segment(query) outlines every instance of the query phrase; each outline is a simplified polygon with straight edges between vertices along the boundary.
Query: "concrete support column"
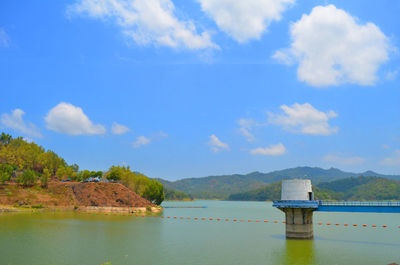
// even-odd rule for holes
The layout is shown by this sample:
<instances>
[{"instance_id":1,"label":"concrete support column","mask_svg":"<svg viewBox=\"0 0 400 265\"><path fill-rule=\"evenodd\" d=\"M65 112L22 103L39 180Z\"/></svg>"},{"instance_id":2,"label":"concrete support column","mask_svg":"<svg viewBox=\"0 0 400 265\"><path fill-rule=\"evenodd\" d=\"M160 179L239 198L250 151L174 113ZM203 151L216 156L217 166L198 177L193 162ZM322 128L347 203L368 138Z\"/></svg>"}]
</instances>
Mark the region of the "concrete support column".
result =
<instances>
[{"instance_id":1,"label":"concrete support column","mask_svg":"<svg viewBox=\"0 0 400 265\"><path fill-rule=\"evenodd\" d=\"M310 208L281 208L282 211L285 212L286 220L286 238L291 239L313 239L313 213L314 209Z\"/></svg>"}]
</instances>

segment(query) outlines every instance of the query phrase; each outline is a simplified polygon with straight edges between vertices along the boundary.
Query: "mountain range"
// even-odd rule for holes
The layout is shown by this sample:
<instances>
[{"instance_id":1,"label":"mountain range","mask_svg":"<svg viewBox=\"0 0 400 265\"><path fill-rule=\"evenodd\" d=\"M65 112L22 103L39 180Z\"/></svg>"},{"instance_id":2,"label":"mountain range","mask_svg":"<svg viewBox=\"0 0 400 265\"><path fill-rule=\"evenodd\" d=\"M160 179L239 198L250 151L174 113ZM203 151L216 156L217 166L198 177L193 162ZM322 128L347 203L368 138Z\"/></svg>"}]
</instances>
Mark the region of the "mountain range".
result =
<instances>
[{"instance_id":1,"label":"mountain range","mask_svg":"<svg viewBox=\"0 0 400 265\"><path fill-rule=\"evenodd\" d=\"M336 168L325 169L317 167L297 167L281 170L273 171L268 173L254 172L247 174L239 174L211 176L196 178L187 178L175 181L169 181L162 179L156 179L164 184L165 189L181 191L197 199L228 199L230 195L246 192L259 189L269 184L278 182L284 179L305 178L310 179L314 186L324 182L329 182L352 177L365 176L371 176L395 180L400 180L400 175L386 175L370 171L359 173L346 172Z\"/></svg>"}]
</instances>

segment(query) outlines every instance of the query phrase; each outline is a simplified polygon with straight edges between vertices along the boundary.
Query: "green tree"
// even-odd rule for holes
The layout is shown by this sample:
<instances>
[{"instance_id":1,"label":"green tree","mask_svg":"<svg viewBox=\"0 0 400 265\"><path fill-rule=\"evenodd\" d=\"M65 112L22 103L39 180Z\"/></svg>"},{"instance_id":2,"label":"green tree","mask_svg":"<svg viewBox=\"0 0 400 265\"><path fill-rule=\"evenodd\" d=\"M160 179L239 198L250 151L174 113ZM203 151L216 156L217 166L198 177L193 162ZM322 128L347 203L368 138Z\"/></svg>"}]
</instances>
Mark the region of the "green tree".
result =
<instances>
[{"instance_id":1,"label":"green tree","mask_svg":"<svg viewBox=\"0 0 400 265\"><path fill-rule=\"evenodd\" d=\"M41 187L46 188L48 187L48 182L51 175L49 170L46 167L45 169L44 167L43 172L40 178Z\"/></svg>"},{"instance_id":2,"label":"green tree","mask_svg":"<svg viewBox=\"0 0 400 265\"><path fill-rule=\"evenodd\" d=\"M12 139L12 136L8 134L5 134L3 131L0 136L0 145L8 145Z\"/></svg>"},{"instance_id":3,"label":"green tree","mask_svg":"<svg viewBox=\"0 0 400 265\"><path fill-rule=\"evenodd\" d=\"M58 178L63 179L66 177L66 171L65 167L61 166L63 167L59 167L56 172L56 174L55 174Z\"/></svg>"},{"instance_id":4,"label":"green tree","mask_svg":"<svg viewBox=\"0 0 400 265\"><path fill-rule=\"evenodd\" d=\"M3 185L6 182L4 181L9 181L11 177L14 170L14 167L8 164L0 164L0 180Z\"/></svg>"},{"instance_id":5,"label":"green tree","mask_svg":"<svg viewBox=\"0 0 400 265\"><path fill-rule=\"evenodd\" d=\"M17 177L17 182L23 186L25 187L29 187L34 185L36 181L36 175L34 171L32 170L25 170L21 175Z\"/></svg>"},{"instance_id":6,"label":"green tree","mask_svg":"<svg viewBox=\"0 0 400 265\"><path fill-rule=\"evenodd\" d=\"M111 166L111 167L107 173L106 172L106 177L108 180L115 181L121 180L122 177L124 173L125 168L124 167L116 166Z\"/></svg>"},{"instance_id":7,"label":"green tree","mask_svg":"<svg viewBox=\"0 0 400 265\"><path fill-rule=\"evenodd\" d=\"M147 184L144 192L142 196L153 203L160 205L163 201L165 198L163 186L161 183L153 179L150 179Z\"/></svg>"}]
</instances>

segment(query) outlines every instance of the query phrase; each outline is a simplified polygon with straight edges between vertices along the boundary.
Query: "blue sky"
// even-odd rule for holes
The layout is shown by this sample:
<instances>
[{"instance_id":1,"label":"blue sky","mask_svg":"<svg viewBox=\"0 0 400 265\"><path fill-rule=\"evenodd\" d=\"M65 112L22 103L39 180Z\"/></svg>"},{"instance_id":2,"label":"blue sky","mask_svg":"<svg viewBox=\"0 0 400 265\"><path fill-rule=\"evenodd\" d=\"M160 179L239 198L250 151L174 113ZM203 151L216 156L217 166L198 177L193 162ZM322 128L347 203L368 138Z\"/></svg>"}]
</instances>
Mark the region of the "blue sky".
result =
<instances>
[{"instance_id":1,"label":"blue sky","mask_svg":"<svg viewBox=\"0 0 400 265\"><path fill-rule=\"evenodd\" d=\"M399 85L400 1L386 1L204 0L183 1L173 0L81 0L77 1L2 1L0 5L0 130L16 136L22 136L58 153L70 163L78 163L82 169L104 170L114 164L124 164L151 177L159 177L172 180L186 177L267 171L299 166L337 167L344 170L359 172L369 170L393 174L400 174L400 89Z\"/></svg>"}]
</instances>

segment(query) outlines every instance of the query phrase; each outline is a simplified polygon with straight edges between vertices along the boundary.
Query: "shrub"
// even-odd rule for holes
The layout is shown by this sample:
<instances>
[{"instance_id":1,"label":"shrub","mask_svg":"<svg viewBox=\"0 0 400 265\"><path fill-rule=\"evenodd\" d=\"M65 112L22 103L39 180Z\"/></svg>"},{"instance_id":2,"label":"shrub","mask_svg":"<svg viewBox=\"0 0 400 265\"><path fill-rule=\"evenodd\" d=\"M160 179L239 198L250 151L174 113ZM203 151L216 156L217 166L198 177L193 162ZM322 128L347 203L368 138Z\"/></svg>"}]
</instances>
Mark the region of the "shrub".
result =
<instances>
[{"instance_id":1,"label":"shrub","mask_svg":"<svg viewBox=\"0 0 400 265\"><path fill-rule=\"evenodd\" d=\"M40 178L40 181L41 187L46 188L48 187L48 182L50 175L50 173L48 169L46 168L44 168L43 173Z\"/></svg>"},{"instance_id":2,"label":"shrub","mask_svg":"<svg viewBox=\"0 0 400 265\"><path fill-rule=\"evenodd\" d=\"M0 180L3 185L6 182L4 181L9 181L11 177L14 170L14 167L8 164L0 164Z\"/></svg>"},{"instance_id":3,"label":"shrub","mask_svg":"<svg viewBox=\"0 0 400 265\"><path fill-rule=\"evenodd\" d=\"M17 178L17 182L23 186L25 187L29 187L34 185L36 181L36 176L34 171L30 170L26 170Z\"/></svg>"}]
</instances>

